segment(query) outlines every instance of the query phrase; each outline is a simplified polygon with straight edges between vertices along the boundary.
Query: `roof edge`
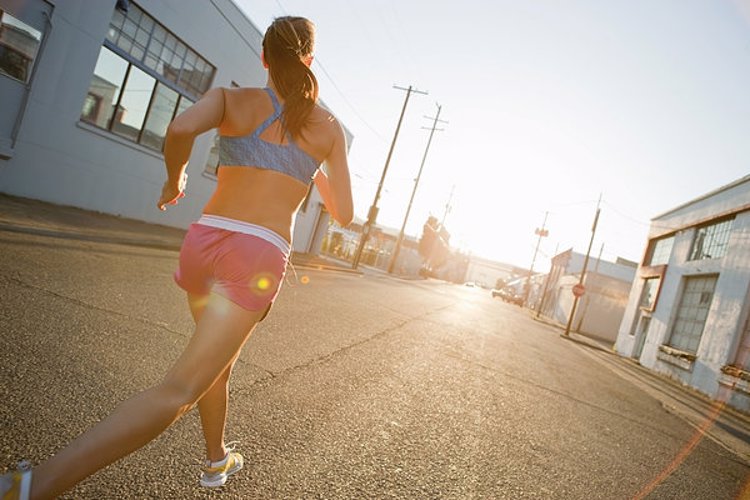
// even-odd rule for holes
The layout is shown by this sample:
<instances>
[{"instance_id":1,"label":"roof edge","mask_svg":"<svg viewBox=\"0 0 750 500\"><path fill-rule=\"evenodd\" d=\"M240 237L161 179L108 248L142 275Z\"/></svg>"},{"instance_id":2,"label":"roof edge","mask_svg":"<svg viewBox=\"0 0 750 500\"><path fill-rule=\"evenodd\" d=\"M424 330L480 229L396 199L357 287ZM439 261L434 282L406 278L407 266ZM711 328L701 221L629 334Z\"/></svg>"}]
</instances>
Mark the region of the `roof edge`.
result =
<instances>
[{"instance_id":1,"label":"roof edge","mask_svg":"<svg viewBox=\"0 0 750 500\"><path fill-rule=\"evenodd\" d=\"M736 180L702 195L687 202L681 204L666 211L651 218L650 220L654 221L689 206L693 204L730 189L746 182L750 182L750 173Z\"/></svg>"}]
</instances>

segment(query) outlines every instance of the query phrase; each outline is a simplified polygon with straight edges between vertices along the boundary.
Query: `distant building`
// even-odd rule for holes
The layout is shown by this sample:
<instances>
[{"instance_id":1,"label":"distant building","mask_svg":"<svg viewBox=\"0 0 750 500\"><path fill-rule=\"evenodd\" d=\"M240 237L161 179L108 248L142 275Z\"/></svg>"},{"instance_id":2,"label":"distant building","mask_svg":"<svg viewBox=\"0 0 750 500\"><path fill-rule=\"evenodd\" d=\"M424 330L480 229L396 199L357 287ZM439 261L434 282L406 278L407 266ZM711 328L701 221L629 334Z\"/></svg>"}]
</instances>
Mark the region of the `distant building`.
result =
<instances>
[{"instance_id":1,"label":"distant building","mask_svg":"<svg viewBox=\"0 0 750 500\"><path fill-rule=\"evenodd\" d=\"M750 326L748 318L750 310L750 175L653 218L643 260L638 270L638 279L634 282L616 343L617 353L636 359L645 367L667 375L706 394L746 411L750 410Z\"/></svg>"},{"instance_id":2,"label":"distant building","mask_svg":"<svg viewBox=\"0 0 750 500\"><path fill-rule=\"evenodd\" d=\"M468 264L464 278L465 282L475 283L485 288L494 288L499 280L506 281L527 273L527 271L512 265L490 260L476 256L470 256L468 259Z\"/></svg>"},{"instance_id":3,"label":"distant building","mask_svg":"<svg viewBox=\"0 0 750 500\"><path fill-rule=\"evenodd\" d=\"M165 176L162 149L167 126L173 118L200 98L210 87L265 86L267 75L260 61L262 33L231 0L99 0L25 0L0 2L0 192L171 226L185 228L197 218L215 187L218 158L217 134L214 130L197 138L190 160L187 194L176 209L160 212L155 207ZM329 216L315 187L309 192L294 226L293 250L317 254L327 230Z\"/></svg>"},{"instance_id":4,"label":"distant building","mask_svg":"<svg viewBox=\"0 0 750 500\"><path fill-rule=\"evenodd\" d=\"M587 335L609 341L615 342L637 267L635 262L619 259L615 263L591 257L589 260L584 281L585 293L580 299L571 325L572 330ZM553 257L550 272L544 280L537 280L530 294L529 306L539 309L541 314L563 325L567 324L574 299L572 287L579 282L585 256L570 249Z\"/></svg>"},{"instance_id":5,"label":"distant building","mask_svg":"<svg viewBox=\"0 0 750 500\"><path fill-rule=\"evenodd\" d=\"M335 223L330 224L322 245L322 251L329 256L350 262L352 262L358 248L363 226L366 221L356 218L346 229ZM360 264L387 271L398 239L399 230L375 224L371 230L370 235L361 256ZM418 243L418 238L408 235L404 235L394 273L403 276L418 276L422 260L417 251Z\"/></svg>"}]
</instances>

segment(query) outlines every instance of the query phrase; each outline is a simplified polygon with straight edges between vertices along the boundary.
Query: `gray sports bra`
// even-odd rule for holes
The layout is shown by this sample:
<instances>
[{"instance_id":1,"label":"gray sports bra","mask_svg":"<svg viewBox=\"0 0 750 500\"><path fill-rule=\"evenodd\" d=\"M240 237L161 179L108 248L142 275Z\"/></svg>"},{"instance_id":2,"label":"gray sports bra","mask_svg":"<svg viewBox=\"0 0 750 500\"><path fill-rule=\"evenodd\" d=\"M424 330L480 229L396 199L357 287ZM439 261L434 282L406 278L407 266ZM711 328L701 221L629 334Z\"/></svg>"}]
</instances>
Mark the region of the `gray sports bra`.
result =
<instances>
[{"instance_id":1,"label":"gray sports bra","mask_svg":"<svg viewBox=\"0 0 750 500\"><path fill-rule=\"evenodd\" d=\"M260 135L270 124L279 119L283 110L274 92L269 88L265 88L272 101L274 112L253 133L243 136L235 137L221 136L219 143L219 166L248 166L276 171L294 178L304 183L309 184L320 165L320 163L294 143L291 136L287 134L288 144L274 144L261 139Z\"/></svg>"}]
</instances>

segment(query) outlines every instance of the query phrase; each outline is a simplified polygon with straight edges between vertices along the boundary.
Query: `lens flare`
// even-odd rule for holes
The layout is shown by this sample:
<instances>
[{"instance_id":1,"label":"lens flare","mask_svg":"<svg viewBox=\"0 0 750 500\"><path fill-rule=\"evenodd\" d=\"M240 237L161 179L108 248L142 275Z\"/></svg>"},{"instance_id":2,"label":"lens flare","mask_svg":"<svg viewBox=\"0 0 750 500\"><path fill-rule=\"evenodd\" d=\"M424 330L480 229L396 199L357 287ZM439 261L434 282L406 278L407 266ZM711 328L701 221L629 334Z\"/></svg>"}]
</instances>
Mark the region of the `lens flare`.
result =
<instances>
[{"instance_id":1,"label":"lens flare","mask_svg":"<svg viewBox=\"0 0 750 500\"><path fill-rule=\"evenodd\" d=\"M230 303L231 303L226 297L227 293L220 284L214 284L210 298L212 307L215 312L221 315L225 315L229 313Z\"/></svg>"},{"instance_id":2,"label":"lens flare","mask_svg":"<svg viewBox=\"0 0 750 500\"><path fill-rule=\"evenodd\" d=\"M265 277L262 277L257 280L257 288L263 291L267 290L270 288L271 284L269 279Z\"/></svg>"},{"instance_id":3,"label":"lens flare","mask_svg":"<svg viewBox=\"0 0 750 500\"><path fill-rule=\"evenodd\" d=\"M258 295L263 296L270 294L275 290L277 283L276 277L269 273L262 273L253 277L250 281L249 286L252 292Z\"/></svg>"},{"instance_id":4,"label":"lens flare","mask_svg":"<svg viewBox=\"0 0 750 500\"><path fill-rule=\"evenodd\" d=\"M307 276L302 276L300 279L301 284L307 284L310 282L310 278Z\"/></svg>"}]
</instances>

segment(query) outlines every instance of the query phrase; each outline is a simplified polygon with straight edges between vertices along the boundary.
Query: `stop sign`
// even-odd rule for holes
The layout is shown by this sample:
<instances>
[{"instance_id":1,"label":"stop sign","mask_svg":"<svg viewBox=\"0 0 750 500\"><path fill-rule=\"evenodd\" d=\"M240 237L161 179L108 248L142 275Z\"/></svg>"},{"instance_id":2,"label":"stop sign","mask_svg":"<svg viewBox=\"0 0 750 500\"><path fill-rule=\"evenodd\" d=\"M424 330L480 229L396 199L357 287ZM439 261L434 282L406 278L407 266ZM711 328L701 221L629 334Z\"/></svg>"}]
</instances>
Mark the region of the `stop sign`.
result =
<instances>
[{"instance_id":1,"label":"stop sign","mask_svg":"<svg viewBox=\"0 0 750 500\"><path fill-rule=\"evenodd\" d=\"M575 285L574 285L572 289L572 291L575 297L581 297L585 292L585 286L579 283Z\"/></svg>"}]
</instances>

